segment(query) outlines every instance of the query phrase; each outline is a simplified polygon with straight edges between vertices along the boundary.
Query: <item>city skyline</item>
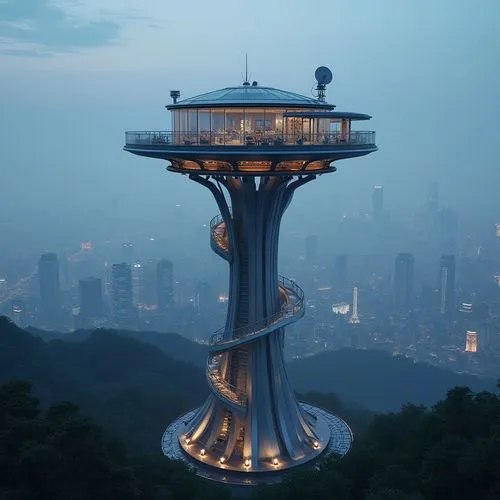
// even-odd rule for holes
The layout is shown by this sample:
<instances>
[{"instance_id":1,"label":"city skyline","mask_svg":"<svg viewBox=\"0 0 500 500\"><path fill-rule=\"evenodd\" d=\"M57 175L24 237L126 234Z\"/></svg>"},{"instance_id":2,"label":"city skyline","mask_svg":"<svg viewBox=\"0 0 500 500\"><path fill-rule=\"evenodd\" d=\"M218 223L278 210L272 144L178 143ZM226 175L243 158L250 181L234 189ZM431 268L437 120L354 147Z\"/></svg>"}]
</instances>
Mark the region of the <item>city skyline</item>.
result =
<instances>
[{"instance_id":1,"label":"city skyline","mask_svg":"<svg viewBox=\"0 0 500 500\"><path fill-rule=\"evenodd\" d=\"M47 0L20 3L8 0L0 5L0 19L5 21L4 35L8 42L0 56L4 70L0 88L0 102L9 122L5 125L3 157L7 168L1 173L9 188L0 201L0 224L5 237L0 244L0 250L14 254L17 242L35 249L37 253L64 245L66 237L95 239L109 233L143 226L146 220L160 230L165 220L176 219L180 205L196 197L198 209L181 208L194 224L203 224L202 212L210 207L209 195L182 186L181 179L171 179L165 187L161 170L139 175L136 162L140 161L142 172L151 170L146 160L135 160L119 153L122 129L141 125L164 131L169 125L163 105L169 103L169 88L179 88L182 97L240 82L248 52L251 78L272 86L286 80L291 91L308 91L315 82L309 68L322 64L331 65L335 77L328 98L333 102L361 106L375 116L374 126L379 131L380 153L339 169L342 186L330 179L305 188L298 196L301 205L292 206L288 216L309 211L313 199L324 200L315 220L325 226L334 201L345 212L370 209L370 198L365 193L375 185L384 185L386 210L408 214L416 208L418 192L423 199L428 181L441 184L440 205L454 208L469 227L497 222L496 169L493 147L499 78L497 66L489 64L498 54L498 31L493 21L499 8L495 0L485 0L482 10L465 1L445 0L438 5L429 0L411 6L389 0L385 10L366 0L356 9L338 2L321 2L322 17L298 3L287 4L286 13L292 23L314 25L325 40L314 44L314 52L298 38L287 35L274 42L282 55L279 72L264 40L275 37L271 27L259 25L264 34L256 40L252 23L259 12L270 11L268 3L254 2L251 20L232 6L224 4L238 19L228 28L240 42L230 48L216 37L202 37L204 25L217 14L205 3L189 19L195 33L179 52L164 42L172 36L171 16L183 17L182 5L138 4L129 0L111 2L104 13L96 0L79 5L62 0L50 5ZM26 123L31 123L30 142L39 152L35 162L25 147ZM484 145L474 156L475 167L471 169L467 144L476 142ZM57 128L57 156L52 155L52 128ZM19 19L24 19L34 29L22 31ZM83 29L73 33L65 27L73 22ZM134 194L137 187L152 194L145 198ZM280 3L272 5L272 12L283 14ZM463 71L463 60L473 65L469 71ZM330 49L344 46L349 39L349 51ZM18 203L28 191L30 203ZM331 32L329 19L336 19L336 29ZM464 123L482 123L481 127L467 127ZM15 223L29 218L34 223ZM348 30L355 24L355 36ZM352 82L341 76L352 75ZM323 232L315 227L311 234Z\"/></svg>"}]
</instances>

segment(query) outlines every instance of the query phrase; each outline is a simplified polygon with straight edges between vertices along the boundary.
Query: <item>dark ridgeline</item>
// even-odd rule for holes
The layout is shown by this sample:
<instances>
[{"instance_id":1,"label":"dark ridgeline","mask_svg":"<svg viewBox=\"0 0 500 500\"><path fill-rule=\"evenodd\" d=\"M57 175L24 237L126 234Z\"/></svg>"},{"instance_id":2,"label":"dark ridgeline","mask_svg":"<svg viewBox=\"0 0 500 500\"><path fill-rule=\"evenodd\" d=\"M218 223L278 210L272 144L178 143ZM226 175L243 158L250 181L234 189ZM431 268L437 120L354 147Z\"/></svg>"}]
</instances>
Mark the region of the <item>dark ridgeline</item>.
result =
<instances>
[{"instance_id":1,"label":"dark ridgeline","mask_svg":"<svg viewBox=\"0 0 500 500\"><path fill-rule=\"evenodd\" d=\"M57 254L53 253L45 253L40 257L38 266L40 297L40 316L41 324L48 328L53 328L59 326L61 311L61 299L59 275L59 263Z\"/></svg>"},{"instance_id":2,"label":"dark ridgeline","mask_svg":"<svg viewBox=\"0 0 500 500\"><path fill-rule=\"evenodd\" d=\"M394 302L396 309L402 312L406 312L410 310L412 306L413 300L414 272L414 258L412 254L408 253L399 253L395 260L394 285Z\"/></svg>"}]
</instances>

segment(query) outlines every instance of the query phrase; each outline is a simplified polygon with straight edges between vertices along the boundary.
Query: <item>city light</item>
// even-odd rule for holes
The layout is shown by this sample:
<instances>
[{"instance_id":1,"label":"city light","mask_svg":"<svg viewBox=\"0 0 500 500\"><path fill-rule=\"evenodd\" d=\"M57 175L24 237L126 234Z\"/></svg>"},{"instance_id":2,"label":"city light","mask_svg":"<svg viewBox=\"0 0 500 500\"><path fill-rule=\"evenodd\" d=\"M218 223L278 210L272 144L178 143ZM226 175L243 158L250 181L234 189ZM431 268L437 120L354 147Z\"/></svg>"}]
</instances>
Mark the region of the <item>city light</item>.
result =
<instances>
[{"instance_id":1,"label":"city light","mask_svg":"<svg viewBox=\"0 0 500 500\"><path fill-rule=\"evenodd\" d=\"M478 337L477 332L471 331L467 331L466 334L466 342L465 351L468 352L475 353L477 352L478 342Z\"/></svg>"},{"instance_id":2,"label":"city light","mask_svg":"<svg viewBox=\"0 0 500 500\"><path fill-rule=\"evenodd\" d=\"M332 305L332 310L334 314L341 315L346 315L348 314L350 310L350 306L349 304L345 302L340 302L342 303L337 303Z\"/></svg>"}]
</instances>

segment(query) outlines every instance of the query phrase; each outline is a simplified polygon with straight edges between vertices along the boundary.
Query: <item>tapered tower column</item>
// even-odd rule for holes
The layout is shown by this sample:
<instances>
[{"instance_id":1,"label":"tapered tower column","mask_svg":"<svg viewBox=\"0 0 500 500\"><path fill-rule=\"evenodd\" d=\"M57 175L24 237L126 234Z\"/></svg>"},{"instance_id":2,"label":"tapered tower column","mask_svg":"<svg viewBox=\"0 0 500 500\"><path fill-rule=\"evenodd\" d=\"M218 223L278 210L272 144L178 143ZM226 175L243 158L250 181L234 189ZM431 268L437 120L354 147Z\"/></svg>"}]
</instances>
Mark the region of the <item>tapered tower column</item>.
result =
<instances>
[{"instance_id":1,"label":"tapered tower column","mask_svg":"<svg viewBox=\"0 0 500 500\"><path fill-rule=\"evenodd\" d=\"M170 132L128 132L125 149L138 155L164 159L170 162L169 171L181 173L210 190L221 212L210 222L210 243L213 250L229 264L229 298L227 318L224 326L210 337L206 372L210 395L203 405L189 412L170 424L163 436L162 449L167 456L186 461L195 467L198 474L213 479L234 484L254 484L279 480L282 472L296 466L310 463L322 455L348 453L352 440L352 432L344 421L326 411L297 401L286 374L283 350L287 325L300 319L305 312L304 295L300 285L278 273L278 245L281 220L297 188L315 179L318 175L335 171L334 161L368 154L376 150L374 132L351 131L351 121L369 119L368 114L332 112L334 106L325 102L326 69L318 68L318 100L271 88L245 84L179 101L167 107L173 112L174 131Z\"/></svg>"},{"instance_id":2,"label":"tapered tower column","mask_svg":"<svg viewBox=\"0 0 500 500\"><path fill-rule=\"evenodd\" d=\"M299 318L303 313L302 293L298 286L279 277L277 266L279 231L281 220L296 188L313 179L312 174L295 180L290 176L254 178L216 177L213 181L197 176L190 177L212 191L224 216L220 224L224 226L225 236L220 243L226 248L230 267L230 290L227 322L224 332L212 339L212 348L207 369L209 383L214 397L198 413L184 433L181 442L185 451L195 458L202 456L205 463L211 460L222 460L225 467L238 471L249 469L260 471L283 469L315 458L329 442L329 430L326 422L304 411L296 401L286 375L283 354L283 325ZM232 208L230 212L222 186L226 189Z\"/></svg>"}]
</instances>

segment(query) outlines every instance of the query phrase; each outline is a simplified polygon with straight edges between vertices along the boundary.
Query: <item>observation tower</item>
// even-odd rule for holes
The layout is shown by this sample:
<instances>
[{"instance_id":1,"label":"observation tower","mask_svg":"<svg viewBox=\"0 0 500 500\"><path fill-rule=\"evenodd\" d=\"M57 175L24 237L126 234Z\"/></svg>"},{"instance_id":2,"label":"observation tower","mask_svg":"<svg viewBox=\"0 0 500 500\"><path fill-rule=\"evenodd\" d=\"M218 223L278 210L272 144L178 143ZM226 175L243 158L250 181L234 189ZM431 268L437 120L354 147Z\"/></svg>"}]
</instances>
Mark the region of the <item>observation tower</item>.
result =
<instances>
[{"instance_id":1,"label":"observation tower","mask_svg":"<svg viewBox=\"0 0 500 500\"><path fill-rule=\"evenodd\" d=\"M312 463L321 456L333 453L343 455L349 451L353 435L345 421L322 409L297 401L287 377L283 352L286 326L305 315L304 293L297 283L278 273L278 241L281 221L296 189L326 173L335 172L335 161L366 155L377 150L374 131L352 130L353 122L371 119L367 114L335 111L335 106L326 102L325 89L332 79L331 71L323 66L316 71L317 97L308 97L246 81L240 86L230 87L181 100L179 91L171 91L172 104L165 106L171 111L172 131L127 132L125 150L134 154L169 161L169 172L184 174L212 192L220 212L210 223L210 243L212 250L229 263L229 297L227 318L224 326L210 337L206 373L210 394L204 405L187 413L169 425L163 436L162 447L164 455L189 462L200 476L232 484L250 485L279 481L284 471Z\"/></svg>"}]
</instances>

